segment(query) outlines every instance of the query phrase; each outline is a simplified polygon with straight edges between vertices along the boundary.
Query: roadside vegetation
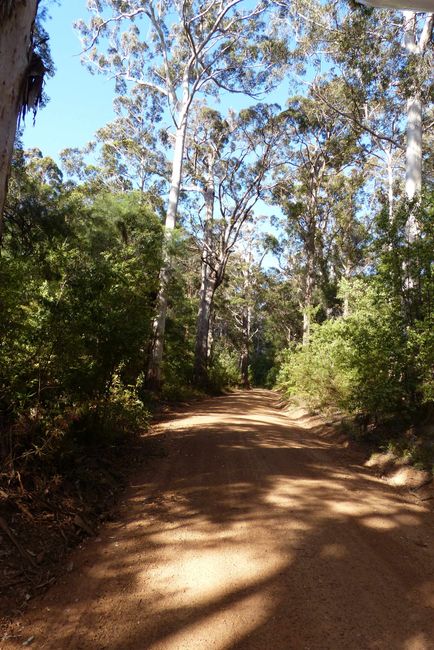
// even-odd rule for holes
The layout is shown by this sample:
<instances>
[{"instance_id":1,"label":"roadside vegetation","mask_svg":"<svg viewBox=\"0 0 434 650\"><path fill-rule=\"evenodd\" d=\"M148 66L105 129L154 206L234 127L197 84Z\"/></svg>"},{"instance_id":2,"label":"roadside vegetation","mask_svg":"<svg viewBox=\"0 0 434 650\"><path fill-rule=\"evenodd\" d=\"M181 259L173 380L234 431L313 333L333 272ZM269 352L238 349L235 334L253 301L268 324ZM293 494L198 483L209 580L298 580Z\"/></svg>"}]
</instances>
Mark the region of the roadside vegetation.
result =
<instances>
[{"instance_id":1,"label":"roadside vegetation","mask_svg":"<svg viewBox=\"0 0 434 650\"><path fill-rule=\"evenodd\" d=\"M238 387L278 388L287 398L298 397L315 410L338 410L356 435L392 449L430 470L434 463L434 289L433 266L434 236L432 62L433 14L370 9L344 2L168 2L89 2L89 12L78 24L86 67L116 79L113 122L100 127L92 142L61 151L56 160L22 146L23 117L47 103L43 82L54 72L44 21L47 7L41 2L4 2L0 2L0 60L0 78L11 86L0 100L0 169L0 533L23 558L25 570L12 563L5 575L6 590L30 576L35 588L51 580L43 549L29 552L20 539L40 526L33 549L38 548L49 527L58 543L58 557L62 557L71 539L91 531L111 503L131 460L165 452L142 439L154 413L168 404ZM26 32L24 55L16 58L9 46ZM241 94L245 108L238 111L229 108L231 93Z\"/></svg>"}]
</instances>

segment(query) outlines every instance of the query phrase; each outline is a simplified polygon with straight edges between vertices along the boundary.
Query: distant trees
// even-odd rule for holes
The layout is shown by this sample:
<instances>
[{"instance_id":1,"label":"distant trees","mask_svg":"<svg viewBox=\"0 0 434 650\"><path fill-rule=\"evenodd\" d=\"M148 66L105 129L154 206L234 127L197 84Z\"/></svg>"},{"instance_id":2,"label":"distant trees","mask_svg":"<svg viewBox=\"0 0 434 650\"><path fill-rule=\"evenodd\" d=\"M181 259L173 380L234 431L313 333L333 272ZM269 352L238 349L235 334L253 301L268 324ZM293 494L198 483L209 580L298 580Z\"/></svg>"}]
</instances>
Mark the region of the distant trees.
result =
<instances>
[{"instance_id":1,"label":"distant trees","mask_svg":"<svg viewBox=\"0 0 434 650\"><path fill-rule=\"evenodd\" d=\"M329 260L329 240L335 238L338 229L345 224L338 224L338 207L343 195L350 193L350 183L343 182L353 166L360 166L363 154L357 145L357 138L345 120L338 118L324 105L311 98L295 98L289 102L289 108L280 116L286 126L279 143L279 159L281 163L273 192L274 202L281 207L286 218L285 228L288 235L290 248L295 249L298 242L301 270L301 307L303 314L303 343L309 342L311 320L314 307L314 297L321 273L324 278ZM348 201L346 208L348 222L355 217ZM340 181L344 183L344 187L340 187ZM352 227L347 223L346 230Z\"/></svg>"},{"instance_id":2,"label":"distant trees","mask_svg":"<svg viewBox=\"0 0 434 650\"><path fill-rule=\"evenodd\" d=\"M385 172L390 175L399 150L406 152L406 167L401 184L409 201L420 194L422 186L422 135L424 116L424 108L432 92L432 36L434 14L361 8L351 10L342 3L321 3L314 0L304 0L302 11L294 15L299 35L297 51L300 58L310 54L316 62L316 77L311 84L311 92L319 100L323 102L339 116L345 118L364 141L365 147L370 138L373 149L381 145L385 162ZM341 99L329 95L320 87L324 77L339 80L342 88ZM417 225L414 221L414 213L410 213L407 228L409 238L413 238ZM325 61L330 69L327 73L323 72ZM392 200L392 186L389 182L389 195Z\"/></svg>"}]
</instances>

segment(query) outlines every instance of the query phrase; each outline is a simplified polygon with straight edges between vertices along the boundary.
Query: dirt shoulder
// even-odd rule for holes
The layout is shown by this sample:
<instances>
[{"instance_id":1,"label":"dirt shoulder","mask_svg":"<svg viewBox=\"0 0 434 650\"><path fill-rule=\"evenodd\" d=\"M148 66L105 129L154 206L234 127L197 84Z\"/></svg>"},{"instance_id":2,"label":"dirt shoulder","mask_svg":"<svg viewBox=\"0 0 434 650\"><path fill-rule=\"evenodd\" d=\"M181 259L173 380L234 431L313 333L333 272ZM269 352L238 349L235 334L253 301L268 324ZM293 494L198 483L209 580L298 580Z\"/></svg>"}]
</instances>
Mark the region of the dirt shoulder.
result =
<instances>
[{"instance_id":1,"label":"dirt shoulder","mask_svg":"<svg viewBox=\"0 0 434 650\"><path fill-rule=\"evenodd\" d=\"M95 535L101 524L114 516L114 509L121 493L125 488L134 467L142 467L153 458L164 453L158 444L149 438L136 436L129 438L126 445L115 444L77 448L65 458L47 459L42 458L39 464L35 463L16 469L4 468L0 475L0 639L9 618L20 616L26 609L30 600L45 592L59 577L70 570L69 554L83 539Z\"/></svg>"},{"instance_id":2,"label":"dirt shoulder","mask_svg":"<svg viewBox=\"0 0 434 650\"><path fill-rule=\"evenodd\" d=\"M308 428L320 438L354 451L358 453L363 464L389 485L411 494L421 501L433 503L429 504L434 510L434 481L432 469L425 469L415 462L411 455L405 452L405 447L409 442L415 446L423 447L428 441L432 446L432 436L416 435L413 426L401 434L389 429L385 424L377 430L365 432L353 419L344 416L341 412L329 413L313 413L300 401L289 402L285 398L281 398L278 403L278 407L287 412L289 417ZM429 467L431 463L427 462L425 466Z\"/></svg>"},{"instance_id":3,"label":"dirt shoulder","mask_svg":"<svg viewBox=\"0 0 434 650\"><path fill-rule=\"evenodd\" d=\"M388 485L363 464L363 455L321 435L304 419L277 409L277 396L270 391L254 390L206 400L166 419L154 428L152 436L167 448L167 454L138 469L120 502L116 516L102 527L98 536L87 539L69 557L71 569L42 596L29 601L26 613L14 623L0 645L3 650L20 647L25 643L37 648L84 650L193 650L216 649L339 650L383 649L434 650L434 522L427 504Z\"/></svg>"}]
</instances>

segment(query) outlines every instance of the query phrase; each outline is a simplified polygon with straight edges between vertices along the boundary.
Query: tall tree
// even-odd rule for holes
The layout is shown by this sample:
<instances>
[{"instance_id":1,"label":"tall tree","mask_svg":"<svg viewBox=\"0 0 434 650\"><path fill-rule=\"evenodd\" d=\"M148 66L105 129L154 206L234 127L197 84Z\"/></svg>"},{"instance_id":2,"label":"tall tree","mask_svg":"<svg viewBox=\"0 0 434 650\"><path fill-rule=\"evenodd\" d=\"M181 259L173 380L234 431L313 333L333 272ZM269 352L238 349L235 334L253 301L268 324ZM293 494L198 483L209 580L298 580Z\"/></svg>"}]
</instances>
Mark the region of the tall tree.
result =
<instances>
[{"instance_id":1,"label":"tall tree","mask_svg":"<svg viewBox=\"0 0 434 650\"><path fill-rule=\"evenodd\" d=\"M371 139L371 147L383 143L385 170L389 177L400 148L406 151L406 170L401 181L410 202L420 193L422 185L422 137L424 108L432 92L432 37L434 14L409 11L372 10L363 8L351 9L347 3L302 0L303 10L293 17L300 35L297 52L301 60L308 55L315 56L316 78L312 85L315 96L331 108L341 117L345 117L359 133L365 144ZM321 87L321 77L340 79L345 98L344 106L336 96L329 96ZM414 211L409 214L407 229L409 240L414 238L417 228ZM389 181L389 199L392 185ZM378 2L378 6L389 4ZM389 208L394 202L389 200Z\"/></svg>"},{"instance_id":2,"label":"tall tree","mask_svg":"<svg viewBox=\"0 0 434 650\"><path fill-rule=\"evenodd\" d=\"M406 170L405 189L408 200L419 199L422 188L422 135L424 94L423 88L426 77L423 60L431 40L434 22L434 13L427 14L424 18L422 27L419 27L418 15L412 11L403 11L403 43L408 56L408 66L411 72L407 94L406 154ZM414 209L410 214L407 223L407 237L409 241L413 241L419 229L415 215Z\"/></svg>"},{"instance_id":3,"label":"tall tree","mask_svg":"<svg viewBox=\"0 0 434 650\"><path fill-rule=\"evenodd\" d=\"M128 83L145 89L150 103L153 108L154 122L160 121L165 110L170 114L174 128L170 187L165 222L168 238L175 228L181 185L186 132L192 101L200 93L215 93L218 89L254 94L271 83L270 62L282 57L283 47L266 34L266 2L249 3L245 0L210 0L204 4L198 1L170 0L159 2L152 0L103 0L97 3L89 1L88 6L93 16L88 26L82 20L79 24L91 66L115 76L118 89L124 94ZM167 254L161 272L157 311L154 327L154 342L148 373L150 384L158 387L161 381L161 367L167 306L166 289L169 277L170 261ZM103 37L107 37L104 48Z\"/></svg>"},{"instance_id":4,"label":"tall tree","mask_svg":"<svg viewBox=\"0 0 434 650\"><path fill-rule=\"evenodd\" d=\"M194 183L188 187L199 194L199 210L193 212L193 227L201 252L201 282L197 323L195 358L195 375L198 382L206 380L209 351L209 329L215 291L223 282L229 257L232 253L246 222L252 218L254 207L270 188L269 174L275 161L280 137L280 123L277 117L277 106L259 104L254 107L243 111L238 115L231 113L226 120L216 111L206 108L201 110L188 138L188 155L185 175Z\"/></svg>"},{"instance_id":5,"label":"tall tree","mask_svg":"<svg viewBox=\"0 0 434 650\"><path fill-rule=\"evenodd\" d=\"M260 229L260 220L254 220L246 223L238 241L233 255L229 261L227 280L224 285L222 307L219 317L219 322L224 321L224 327L220 329L220 334L237 354L239 371L241 383L245 388L249 388L253 377L252 364L254 352L258 358L263 352L264 337L266 328L266 315L264 309L266 302L266 292L268 288L266 273L262 270L262 264L269 249L268 237Z\"/></svg>"},{"instance_id":6,"label":"tall tree","mask_svg":"<svg viewBox=\"0 0 434 650\"><path fill-rule=\"evenodd\" d=\"M3 227L2 216L6 197L8 180L18 119L21 113L27 110L36 108L41 98L42 82L44 71L44 66L41 59L34 52L34 24L39 0L0 0L0 156L0 242L2 237Z\"/></svg>"},{"instance_id":7,"label":"tall tree","mask_svg":"<svg viewBox=\"0 0 434 650\"><path fill-rule=\"evenodd\" d=\"M325 241L333 229L334 210L337 204L338 176L347 173L355 162L360 163L360 151L354 134L344 119L333 119L329 109L311 98L293 98L288 109L282 116L287 126L286 133L280 144L280 157L282 165L279 172L283 179L275 185L274 199L281 207L287 219L286 229L292 240L298 242L302 268L301 305L303 316L303 341L306 345L309 341L314 295L318 285L318 278L324 263Z\"/></svg>"},{"instance_id":8,"label":"tall tree","mask_svg":"<svg viewBox=\"0 0 434 650\"><path fill-rule=\"evenodd\" d=\"M146 101L146 94L140 87L130 95L116 97L114 101L115 119L97 130L94 139L82 148L68 148L61 152L62 163L67 173L76 181L85 181L97 191L104 188L110 191L123 192L138 189L142 195L159 197L163 194L170 177L169 164L160 135L157 130L150 127L151 117L147 112Z\"/></svg>"}]
</instances>

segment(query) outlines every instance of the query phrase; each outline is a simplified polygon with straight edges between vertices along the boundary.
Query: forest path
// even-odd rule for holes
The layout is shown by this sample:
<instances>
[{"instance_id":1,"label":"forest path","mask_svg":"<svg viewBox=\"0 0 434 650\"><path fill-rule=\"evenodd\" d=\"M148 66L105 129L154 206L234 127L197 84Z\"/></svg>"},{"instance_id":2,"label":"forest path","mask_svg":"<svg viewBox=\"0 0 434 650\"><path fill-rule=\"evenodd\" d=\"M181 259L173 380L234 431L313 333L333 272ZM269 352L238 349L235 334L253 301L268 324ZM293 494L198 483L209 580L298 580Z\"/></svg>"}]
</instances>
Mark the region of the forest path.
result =
<instances>
[{"instance_id":1,"label":"forest path","mask_svg":"<svg viewBox=\"0 0 434 650\"><path fill-rule=\"evenodd\" d=\"M430 510L384 484L361 465L358 454L342 448L311 427L309 418L295 419L277 408L277 395L267 390L251 390L206 400L155 426L154 436L165 438L168 456L153 460L138 473L122 501L117 520L105 525L98 536L73 553L73 569L43 597L31 603L20 628L11 631L18 637L0 643L2 650L19 647L32 636L31 647L58 650L206 650L210 649L301 650L426 650L434 647L434 527Z\"/></svg>"}]
</instances>

